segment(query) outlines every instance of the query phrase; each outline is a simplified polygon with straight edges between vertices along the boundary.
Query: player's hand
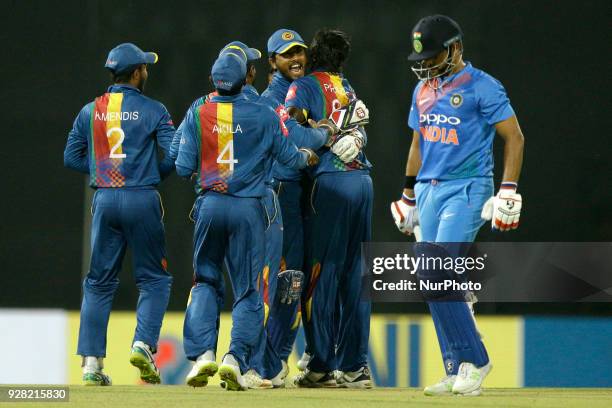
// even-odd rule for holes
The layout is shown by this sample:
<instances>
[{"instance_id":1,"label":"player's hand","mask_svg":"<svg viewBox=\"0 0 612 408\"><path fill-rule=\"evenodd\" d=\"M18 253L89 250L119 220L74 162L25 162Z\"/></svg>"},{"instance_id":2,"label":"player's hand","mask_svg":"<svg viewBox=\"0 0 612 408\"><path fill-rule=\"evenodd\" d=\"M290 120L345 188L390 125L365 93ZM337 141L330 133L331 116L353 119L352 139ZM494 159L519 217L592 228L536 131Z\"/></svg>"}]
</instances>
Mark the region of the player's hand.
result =
<instances>
[{"instance_id":1,"label":"player's hand","mask_svg":"<svg viewBox=\"0 0 612 408\"><path fill-rule=\"evenodd\" d=\"M354 129L343 136L333 144L331 148L331 152L337 155L343 163L348 163L352 162L356 158L360 151L363 146L363 137L358 129Z\"/></svg>"},{"instance_id":2,"label":"player's hand","mask_svg":"<svg viewBox=\"0 0 612 408\"><path fill-rule=\"evenodd\" d=\"M346 132L357 128L357 127L365 125L369 123L369 111L363 101L358 99L355 99L346 106L342 108L332 111L329 117L336 125L340 130L342 132Z\"/></svg>"},{"instance_id":3,"label":"player's hand","mask_svg":"<svg viewBox=\"0 0 612 408\"><path fill-rule=\"evenodd\" d=\"M340 133L340 130L332 120L323 118L317 122L312 119L308 119L308 123L311 128L324 128L327 132L327 140L325 144L326 147L330 147L336 140Z\"/></svg>"},{"instance_id":4,"label":"player's hand","mask_svg":"<svg viewBox=\"0 0 612 408\"><path fill-rule=\"evenodd\" d=\"M299 151L303 152L307 154L307 165L310 166L314 166L318 164L319 162L319 158L317 154L312 150L307 148L299 148Z\"/></svg>"},{"instance_id":5,"label":"player's hand","mask_svg":"<svg viewBox=\"0 0 612 408\"><path fill-rule=\"evenodd\" d=\"M518 228L522 203L522 196L511 189L500 189L497 195L489 199L485 204L481 213L481 217L485 220L491 220L492 230L507 231Z\"/></svg>"},{"instance_id":6,"label":"player's hand","mask_svg":"<svg viewBox=\"0 0 612 408\"><path fill-rule=\"evenodd\" d=\"M399 200L391 203L391 212L398 230L406 235L410 235L414 232L414 227L419 224L418 217L418 213L416 205L416 199L413 197L409 197L402 193L402 198Z\"/></svg>"}]
</instances>

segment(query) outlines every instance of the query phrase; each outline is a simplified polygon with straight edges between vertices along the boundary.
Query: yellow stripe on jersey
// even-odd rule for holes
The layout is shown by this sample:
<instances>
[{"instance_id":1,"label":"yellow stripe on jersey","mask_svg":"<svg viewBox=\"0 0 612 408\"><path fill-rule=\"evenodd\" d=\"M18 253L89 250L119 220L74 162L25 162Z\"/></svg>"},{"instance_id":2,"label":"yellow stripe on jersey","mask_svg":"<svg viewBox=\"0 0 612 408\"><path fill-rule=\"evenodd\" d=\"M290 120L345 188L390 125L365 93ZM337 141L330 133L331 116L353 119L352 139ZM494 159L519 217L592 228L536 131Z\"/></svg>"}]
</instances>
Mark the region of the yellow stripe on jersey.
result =
<instances>
[{"instance_id":1,"label":"yellow stripe on jersey","mask_svg":"<svg viewBox=\"0 0 612 408\"><path fill-rule=\"evenodd\" d=\"M109 145L109 149L114 158L122 154L122 146L124 134L121 130L121 110L123 97L123 93L110 93L107 108L107 113L106 128Z\"/></svg>"},{"instance_id":2,"label":"yellow stripe on jersey","mask_svg":"<svg viewBox=\"0 0 612 408\"><path fill-rule=\"evenodd\" d=\"M217 107L217 120L218 142L218 156L216 156L222 160L217 159L217 163L220 176L224 179L228 178L232 174L233 166L231 162L233 159L233 145L230 150L227 147L228 143L233 143L233 135L232 131L233 125L233 105L230 103L219 103ZM220 156L223 152L223 157Z\"/></svg>"},{"instance_id":3,"label":"yellow stripe on jersey","mask_svg":"<svg viewBox=\"0 0 612 408\"><path fill-rule=\"evenodd\" d=\"M336 95L336 99L340 102L342 107L347 106L349 103L348 97L342 83L342 78L337 75L329 75L330 79L333 85Z\"/></svg>"}]
</instances>

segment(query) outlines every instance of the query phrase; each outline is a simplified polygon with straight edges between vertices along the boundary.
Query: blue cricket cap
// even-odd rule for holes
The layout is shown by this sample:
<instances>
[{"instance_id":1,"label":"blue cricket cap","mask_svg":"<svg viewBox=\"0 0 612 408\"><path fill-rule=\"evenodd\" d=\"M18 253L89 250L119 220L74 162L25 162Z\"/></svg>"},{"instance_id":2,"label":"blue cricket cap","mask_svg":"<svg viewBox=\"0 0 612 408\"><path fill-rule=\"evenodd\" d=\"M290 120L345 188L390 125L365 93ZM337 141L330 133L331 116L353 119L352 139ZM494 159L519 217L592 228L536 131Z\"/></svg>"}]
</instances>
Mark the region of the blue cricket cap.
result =
<instances>
[{"instance_id":1,"label":"blue cricket cap","mask_svg":"<svg viewBox=\"0 0 612 408\"><path fill-rule=\"evenodd\" d=\"M219 89L229 91L243 84L246 77L246 61L241 57L234 53L224 53L217 58L212 67L211 75L215 89Z\"/></svg>"},{"instance_id":2,"label":"blue cricket cap","mask_svg":"<svg viewBox=\"0 0 612 408\"><path fill-rule=\"evenodd\" d=\"M299 46L304 48L308 48L300 35L296 31L288 29L279 29L272 34L268 40L267 47L269 55L276 54L281 54L285 52L294 46Z\"/></svg>"},{"instance_id":3,"label":"blue cricket cap","mask_svg":"<svg viewBox=\"0 0 612 408\"><path fill-rule=\"evenodd\" d=\"M115 74L120 74L127 71L132 68L141 64L155 64L158 60L158 55L153 52L144 52L134 44L130 43L122 43L111 50L108 55L105 65L105 67Z\"/></svg>"},{"instance_id":4,"label":"blue cricket cap","mask_svg":"<svg viewBox=\"0 0 612 408\"><path fill-rule=\"evenodd\" d=\"M246 59L246 61L252 61L260 59L263 54L257 49L249 47L244 43L239 41L233 41L224 46L220 52L219 56L226 53L234 53Z\"/></svg>"}]
</instances>

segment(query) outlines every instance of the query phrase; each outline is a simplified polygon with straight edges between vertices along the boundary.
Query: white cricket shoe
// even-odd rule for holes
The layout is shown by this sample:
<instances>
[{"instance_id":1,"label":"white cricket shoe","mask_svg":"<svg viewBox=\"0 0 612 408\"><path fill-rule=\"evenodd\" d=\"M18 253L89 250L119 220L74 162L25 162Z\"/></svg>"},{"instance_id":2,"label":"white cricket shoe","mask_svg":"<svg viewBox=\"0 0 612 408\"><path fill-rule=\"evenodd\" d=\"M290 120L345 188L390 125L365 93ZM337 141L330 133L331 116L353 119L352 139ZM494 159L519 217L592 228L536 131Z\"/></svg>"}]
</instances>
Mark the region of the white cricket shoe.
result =
<instances>
[{"instance_id":1,"label":"white cricket shoe","mask_svg":"<svg viewBox=\"0 0 612 408\"><path fill-rule=\"evenodd\" d=\"M480 395L481 391L481 386L485 378L492 369L492 365L490 362L485 366L478 368L474 364L467 362L463 362L459 367L458 375L451 391L455 394L464 395Z\"/></svg>"},{"instance_id":2,"label":"white cricket shoe","mask_svg":"<svg viewBox=\"0 0 612 408\"><path fill-rule=\"evenodd\" d=\"M245 391L249 388L243 377L240 370L238 362L235 360L234 356L230 354L226 354L220 367L219 368L219 375L222 381L224 381L226 390L231 391Z\"/></svg>"},{"instance_id":3,"label":"white cricket shoe","mask_svg":"<svg viewBox=\"0 0 612 408\"><path fill-rule=\"evenodd\" d=\"M191 370L186 377L186 384L193 387L205 387L208 383L208 378L213 376L217 373L218 369L213 350L210 350L199 356Z\"/></svg>"},{"instance_id":4,"label":"white cricket shoe","mask_svg":"<svg viewBox=\"0 0 612 408\"><path fill-rule=\"evenodd\" d=\"M457 375L448 375L441 379L438 383L428 386L424 388L424 395L429 396L452 395L453 386L456 380Z\"/></svg>"},{"instance_id":5,"label":"white cricket shoe","mask_svg":"<svg viewBox=\"0 0 612 408\"><path fill-rule=\"evenodd\" d=\"M339 388L348 388L365 389L369 389L373 387L369 369L366 365L358 370L353 372L342 372L337 370L335 373L338 373L336 379Z\"/></svg>"},{"instance_id":6,"label":"white cricket shoe","mask_svg":"<svg viewBox=\"0 0 612 408\"><path fill-rule=\"evenodd\" d=\"M273 388L272 381L262 378L257 371L253 369L249 369L243 377L244 381L249 389L268 389Z\"/></svg>"},{"instance_id":7,"label":"white cricket shoe","mask_svg":"<svg viewBox=\"0 0 612 408\"><path fill-rule=\"evenodd\" d=\"M298 361L297 363L297 367L299 371L303 371L306 370L308 364L312 357L309 353L305 352L304 352L301 357Z\"/></svg>"},{"instance_id":8,"label":"white cricket shoe","mask_svg":"<svg viewBox=\"0 0 612 408\"><path fill-rule=\"evenodd\" d=\"M285 380L289 373L289 368L287 363L285 360L281 360L282 366L281 371L275 377L270 380L272 384L273 388L284 388L286 384L285 385Z\"/></svg>"}]
</instances>

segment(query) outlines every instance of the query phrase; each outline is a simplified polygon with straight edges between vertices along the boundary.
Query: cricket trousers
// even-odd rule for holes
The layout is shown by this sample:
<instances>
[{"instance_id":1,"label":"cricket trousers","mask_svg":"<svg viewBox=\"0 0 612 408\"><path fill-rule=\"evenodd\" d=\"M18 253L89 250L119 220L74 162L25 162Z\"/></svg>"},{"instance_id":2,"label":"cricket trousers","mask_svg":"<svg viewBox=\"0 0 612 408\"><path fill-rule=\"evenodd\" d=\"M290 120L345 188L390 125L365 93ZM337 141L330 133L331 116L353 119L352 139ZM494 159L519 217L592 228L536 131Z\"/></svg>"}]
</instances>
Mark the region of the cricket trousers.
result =
<instances>
[{"instance_id":1,"label":"cricket trousers","mask_svg":"<svg viewBox=\"0 0 612 408\"><path fill-rule=\"evenodd\" d=\"M282 255L280 265L280 271L287 270L297 270L302 271L304 266L304 242L303 211L305 210L302 181L279 181L277 185L278 199L282 215ZM274 297L267 326L270 339L273 349L277 351L281 359L287 361L292 350L301 317L299 302L289 304L281 303L279 297Z\"/></svg>"},{"instance_id":2,"label":"cricket trousers","mask_svg":"<svg viewBox=\"0 0 612 408\"><path fill-rule=\"evenodd\" d=\"M183 335L185 353L188 359L193 360L208 350L216 351L219 328L219 316L222 303L223 273L222 267L225 260L233 292L232 320L231 339L229 351L237 360L243 373L248 369L248 362L255 348L263 330L263 304L257 286L257 281L263 269L265 245L263 239L265 227L264 222L265 218L263 204L259 198L244 198L231 196L209 191L197 198L194 210L195 227L194 234L194 256L195 282L185 316Z\"/></svg>"},{"instance_id":3,"label":"cricket trousers","mask_svg":"<svg viewBox=\"0 0 612 408\"><path fill-rule=\"evenodd\" d=\"M77 354L85 356L106 357L107 330L113 297L119 283L118 276L127 246L132 251L133 269L139 296L136 313L138 319L133 341L141 341L156 349L162 322L168 303L172 281L172 277L167 271L162 202L157 190L152 187L141 188L99 188L94 195L92 206L91 258L89 271L83 282L83 293Z\"/></svg>"},{"instance_id":4,"label":"cricket trousers","mask_svg":"<svg viewBox=\"0 0 612 408\"><path fill-rule=\"evenodd\" d=\"M266 189L266 194L263 199L265 214L265 220L267 228L264 235L265 243L265 251L263 271L259 280L259 292L261 296L264 308L264 329L256 347L253 356L248 364L250 368L254 368L263 378L273 379L282 369L282 364L276 348L272 344L269 331L272 313L275 306L274 301L276 295L277 277L280 267L283 238L283 220L276 194L271 187Z\"/></svg>"},{"instance_id":5,"label":"cricket trousers","mask_svg":"<svg viewBox=\"0 0 612 408\"><path fill-rule=\"evenodd\" d=\"M371 215L373 200L373 187L368 171L359 171L324 173L316 178L311 199L312 206L306 242L306 290L302 292L302 316L307 343L312 356L307 368L316 372L329 372L337 369L343 371L355 371L367 364L371 301L362 299L361 243L371 240Z\"/></svg>"},{"instance_id":6,"label":"cricket trousers","mask_svg":"<svg viewBox=\"0 0 612 408\"><path fill-rule=\"evenodd\" d=\"M419 182L414 187L423 241L442 243L470 243L474 241L477 234L484 222L481 218L481 212L485 203L493 194L493 182L491 178L481 177L441 181L435 180ZM428 302L438 339L446 375L456 375L461 362L470 362L480 367L489 363L488 355L478 333L468 305L464 302ZM456 251L466 247L459 245L445 245L451 256L463 256Z\"/></svg>"}]
</instances>

